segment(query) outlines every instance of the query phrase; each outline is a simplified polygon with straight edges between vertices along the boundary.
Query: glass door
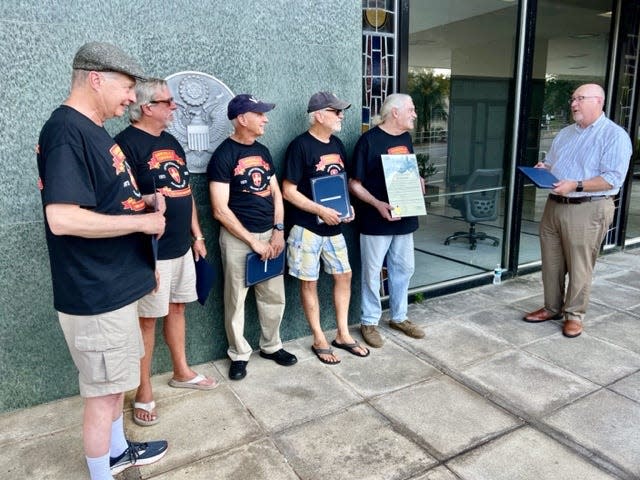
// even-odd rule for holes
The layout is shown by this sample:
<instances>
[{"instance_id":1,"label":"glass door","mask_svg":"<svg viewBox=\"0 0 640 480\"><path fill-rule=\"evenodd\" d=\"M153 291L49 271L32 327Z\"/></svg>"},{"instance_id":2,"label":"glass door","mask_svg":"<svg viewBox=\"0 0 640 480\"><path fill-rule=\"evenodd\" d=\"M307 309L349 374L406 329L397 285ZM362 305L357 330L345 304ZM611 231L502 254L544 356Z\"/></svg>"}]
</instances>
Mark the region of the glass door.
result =
<instances>
[{"instance_id":1,"label":"glass door","mask_svg":"<svg viewBox=\"0 0 640 480\"><path fill-rule=\"evenodd\" d=\"M530 166L543 159L557 133L566 126L573 123L568 102L575 87L585 83L597 83L605 87L612 8L612 0L595 0L588 2L572 0L538 0L533 67L532 104L528 125L526 158L523 164ZM518 264L523 265L540 260L539 238L538 227L549 191L538 189L533 184L524 184L522 216Z\"/></svg>"}]
</instances>

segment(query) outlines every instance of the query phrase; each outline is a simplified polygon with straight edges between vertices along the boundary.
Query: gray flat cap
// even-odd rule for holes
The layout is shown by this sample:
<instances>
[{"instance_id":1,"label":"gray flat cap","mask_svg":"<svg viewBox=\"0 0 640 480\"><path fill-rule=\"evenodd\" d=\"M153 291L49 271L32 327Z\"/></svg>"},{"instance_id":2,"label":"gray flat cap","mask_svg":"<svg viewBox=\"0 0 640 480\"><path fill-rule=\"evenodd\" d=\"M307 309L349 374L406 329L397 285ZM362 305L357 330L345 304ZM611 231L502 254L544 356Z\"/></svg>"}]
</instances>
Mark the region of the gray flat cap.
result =
<instances>
[{"instance_id":1,"label":"gray flat cap","mask_svg":"<svg viewBox=\"0 0 640 480\"><path fill-rule=\"evenodd\" d=\"M109 43L97 42L89 42L80 47L75 56L73 62L73 69L78 69L91 71L112 72L117 72L125 74L138 79L145 79L146 77L141 67L137 62L118 47Z\"/></svg>"}]
</instances>

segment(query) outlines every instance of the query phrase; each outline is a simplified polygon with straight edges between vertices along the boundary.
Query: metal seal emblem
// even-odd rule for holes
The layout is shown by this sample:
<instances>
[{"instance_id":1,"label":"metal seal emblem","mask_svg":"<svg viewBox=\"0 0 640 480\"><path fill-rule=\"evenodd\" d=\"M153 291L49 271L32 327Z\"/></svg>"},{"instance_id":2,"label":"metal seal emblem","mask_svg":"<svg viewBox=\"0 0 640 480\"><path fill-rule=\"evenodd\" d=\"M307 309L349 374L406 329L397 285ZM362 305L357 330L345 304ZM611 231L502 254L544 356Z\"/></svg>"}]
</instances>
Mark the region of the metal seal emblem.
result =
<instances>
[{"instance_id":1,"label":"metal seal emblem","mask_svg":"<svg viewBox=\"0 0 640 480\"><path fill-rule=\"evenodd\" d=\"M195 173L205 173L212 153L219 144L233 132L233 126L227 118L227 104L235 96L232 92L223 82L212 76L204 73L192 71L174 73L165 79L178 107L174 113L174 120L167 130L178 140L185 151L187 164L190 172Z\"/></svg>"}]
</instances>

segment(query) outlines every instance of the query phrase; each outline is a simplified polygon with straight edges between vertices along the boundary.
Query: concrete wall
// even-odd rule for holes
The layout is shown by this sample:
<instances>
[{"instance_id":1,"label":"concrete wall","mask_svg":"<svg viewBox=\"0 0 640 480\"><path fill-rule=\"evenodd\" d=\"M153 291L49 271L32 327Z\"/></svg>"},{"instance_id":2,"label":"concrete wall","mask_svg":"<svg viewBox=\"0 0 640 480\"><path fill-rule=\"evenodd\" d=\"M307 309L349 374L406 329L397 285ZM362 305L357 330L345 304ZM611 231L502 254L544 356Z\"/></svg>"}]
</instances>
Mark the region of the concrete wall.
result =
<instances>
[{"instance_id":1,"label":"concrete wall","mask_svg":"<svg viewBox=\"0 0 640 480\"><path fill-rule=\"evenodd\" d=\"M148 73L162 77L179 71L196 70L216 76L236 93L249 92L263 99L277 103L262 141L270 148L279 170L287 143L306 127L306 104L310 93L328 88L354 104L346 116L341 136L350 151L358 135L361 99L361 2L276 0L211 0L170 2L121 0L77 2L63 0L35 2L19 0L0 3L0 131L0 168L4 182L0 195L0 364L0 412L77 394L77 374L69 355L53 309L48 259L45 242L34 149L40 129L54 108L64 100L68 92L73 54L82 43L94 40L114 42L137 58ZM196 303L188 306L187 347L189 362L196 363L226 356L226 341L222 318L221 285L219 280L205 308ZM217 224L212 220L205 176L193 175L195 195L211 258L220 272ZM309 334L299 302L298 284L287 278L287 307L282 327L283 340ZM323 325L333 329L334 319L330 293L331 280L323 275L321 282ZM249 296L247 314L248 339L257 346L258 332L253 296ZM159 334L153 371L170 370L168 352ZM355 279L359 277L354 231L347 230ZM353 321L359 309L359 295L356 279L350 314ZM110 121L107 128L113 135L127 125L124 119Z\"/></svg>"}]
</instances>

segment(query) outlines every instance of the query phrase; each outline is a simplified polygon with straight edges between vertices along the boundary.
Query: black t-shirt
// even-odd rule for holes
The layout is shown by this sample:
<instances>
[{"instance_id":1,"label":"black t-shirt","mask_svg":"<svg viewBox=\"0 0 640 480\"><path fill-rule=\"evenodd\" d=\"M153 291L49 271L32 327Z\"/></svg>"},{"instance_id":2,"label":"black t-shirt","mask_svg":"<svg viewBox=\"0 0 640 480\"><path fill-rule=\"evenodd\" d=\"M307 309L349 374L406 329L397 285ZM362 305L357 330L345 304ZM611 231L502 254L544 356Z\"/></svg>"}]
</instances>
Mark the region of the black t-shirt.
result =
<instances>
[{"instance_id":1,"label":"black t-shirt","mask_svg":"<svg viewBox=\"0 0 640 480\"><path fill-rule=\"evenodd\" d=\"M207 168L208 180L229 184L229 197L228 206L247 230L254 233L266 232L273 228L274 216L274 207L270 181L275 174L275 170L271 156L267 148L263 145L256 141L251 145L244 145L227 137L213 153Z\"/></svg>"},{"instance_id":2,"label":"black t-shirt","mask_svg":"<svg viewBox=\"0 0 640 480\"><path fill-rule=\"evenodd\" d=\"M74 109L66 106L61 106L53 112L40 133L37 158L42 204L72 204L99 213L111 215L126 215L144 213L145 206L128 163L120 148L105 130ZM66 235L53 235L46 220L45 214L45 229L51 267L55 309L61 312L74 315L93 315L112 311L132 303L151 291L155 287L154 264L150 236L140 233L100 239L92 239Z\"/></svg>"},{"instance_id":3,"label":"black t-shirt","mask_svg":"<svg viewBox=\"0 0 640 480\"><path fill-rule=\"evenodd\" d=\"M297 190L308 198L313 200L311 188L311 178L337 174L345 171L346 152L343 143L336 137L331 135L328 143L324 143L312 136L308 131L296 137L289 145L285 157L285 172L283 178L298 186ZM286 219L288 225L298 225L322 236L332 236L341 233L341 224L333 226L324 223L318 224L316 215L300 209L287 202L287 212Z\"/></svg>"},{"instance_id":4,"label":"black t-shirt","mask_svg":"<svg viewBox=\"0 0 640 480\"><path fill-rule=\"evenodd\" d=\"M381 155L386 154L406 154L413 153L413 147L410 134L406 132L400 135L390 135L377 126L362 134L356 145L353 153L351 177L360 181L365 189L371 193L375 198L388 203L388 197L384 177ZM411 233L418 229L418 217L405 217L400 220L390 221L384 219L374 207L359 200L356 204L356 220L361 233L369 235L398 235Z\"/></svg>"},{"instance_id":5,"label":"black t-shirt","mask_svg":"<svg viewBox=\"0 0 640 480\"><path fill-rule=\"evenodd\" d=\"M189 180L189 171L186 164L184 151L178 141L170 134L163 131L160 136L155 136L133 126L129 126L115 137L115 141L122 149L133 170L142 194L154 193L154 181L156 190L164 195L166 203L166 225L164 233L159 240L158 251L158 259L164 260L182 257L189 249L191 245L192 193Z\"/></svg>"}]
</instances>

